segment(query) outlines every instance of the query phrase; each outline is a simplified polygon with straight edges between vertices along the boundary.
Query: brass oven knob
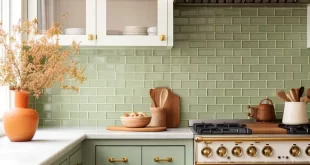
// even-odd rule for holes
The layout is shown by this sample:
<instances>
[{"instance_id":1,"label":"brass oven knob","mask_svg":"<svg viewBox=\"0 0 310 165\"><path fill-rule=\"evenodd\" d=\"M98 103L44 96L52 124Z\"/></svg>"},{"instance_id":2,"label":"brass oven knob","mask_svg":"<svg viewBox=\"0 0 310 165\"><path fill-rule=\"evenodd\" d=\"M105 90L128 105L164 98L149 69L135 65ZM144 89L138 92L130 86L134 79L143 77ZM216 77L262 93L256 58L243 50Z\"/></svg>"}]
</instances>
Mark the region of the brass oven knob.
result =
<instances>
[{"instance_id":1,"label":"brass oven knob","mask_svg":"<svg viewBox=\"0 0 310 165\"><path fill-rule=\"evenodd\" d=\"M242 154L242 148L238 146L237 146L233 148L232 151L232 155L237 156L235 157L240 157Z\"/></svg>"},{"instance_id":2,"label":"brass oven knob","mask_svg":"<svg viewBox=\"0 0 310 165\"><path fill-rule=\"evenodd\" d=\"M256 147L252 146L251 146L247 148L247 151L246 151L249 156L254 157L256 156L257 152L257 151Z\"/></svg>"},{"instance_id":3,"label":"brass oven knob","mask_svg":"<svg viewBox=\"0 0 310 165\"><path fill-rule=\"evenodd\" d=\"M290 154L294 157L296 157L300 155L301 153L300 148L298 146L294 145L295 146L292 146L290 150Z\"/></svg>"},{"instance_id":4,"label":"brass oven knob","mask_svg":"<svg viewBox=\"0 0 310 165\"><path fill-rule=\"evenodd\" d=\"M270 157L272 155L273 151L273 149L269 146L265 146L262 151L262 154L267 157Z\"/></svg>"},{"instance_id":5,"label":"brass oven knob","mask_svg":"<svg viewBox=\"0 0 310 165\"><path fill-rule=\"evenodd\" d=\"M227 149L224 147L222 146L218 148L217 151L216 151L218 156L223 157L227 155Z\"/></svg>"},{"instance_id":6,"label":"brass oven knob","mask_svg":"<svg viewBox=\"0 0 310 165\"><path fill-rule=\"evenodd\" d=\"M210 147L206 147L201 150L201 154L204 156L209 157L212 155L212 149Z\"/></svg>"},{"instance_id":7,"label":"brass oven knob","mask_svg":"<svg viewBox=\"0 0 310 165\"><path fill-rule=\"evenodd\" d=\"M306 151L305 151L308 156L310 156L310 147L309 145L306 149Z\"/></svg>"}]
</instances>

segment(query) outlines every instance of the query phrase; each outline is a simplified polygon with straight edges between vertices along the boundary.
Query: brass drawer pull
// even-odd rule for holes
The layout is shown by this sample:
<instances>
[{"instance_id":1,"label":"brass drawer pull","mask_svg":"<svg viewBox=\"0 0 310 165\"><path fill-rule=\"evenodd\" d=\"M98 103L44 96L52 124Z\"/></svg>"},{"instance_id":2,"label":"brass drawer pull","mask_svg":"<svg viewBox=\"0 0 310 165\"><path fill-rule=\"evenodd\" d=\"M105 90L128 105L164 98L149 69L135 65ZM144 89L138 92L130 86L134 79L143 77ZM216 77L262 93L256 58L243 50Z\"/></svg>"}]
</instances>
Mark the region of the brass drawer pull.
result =
<instances>
[{"instance_id":1,"label":"brass drawer pull","mask_svg":"<svg viewBox=\"0 0 310 165\"><path fill-rule=\"evenodd\" d=\"M166 35L160 35L160 41L164 41L166 37L164 36Z\"/></svg>"},{"instance_id":2,"label":"brass drawer pull","mask_svg":"<svg viewBox=\"0 0 310 165\"><path fill-rule=\"evenodd\" d=\"M128 158L124 157L120 160L116 160L112 157L110 157L109 160L109 162L125 162L123 163L128 162Z\"/></svg>"},{"instance_id":3,"label":"brass drawer pull","mask_svg":"<svg viewBox=\"0 0 310 165\"><path fill-rule=\"evenodd\" d=\"M160 159L159 157L155 157L154 160L155 162L159 162L164 161L171 162L174 160L170 157L167 157L167 159Z\"/></svg>"}]
</instances>

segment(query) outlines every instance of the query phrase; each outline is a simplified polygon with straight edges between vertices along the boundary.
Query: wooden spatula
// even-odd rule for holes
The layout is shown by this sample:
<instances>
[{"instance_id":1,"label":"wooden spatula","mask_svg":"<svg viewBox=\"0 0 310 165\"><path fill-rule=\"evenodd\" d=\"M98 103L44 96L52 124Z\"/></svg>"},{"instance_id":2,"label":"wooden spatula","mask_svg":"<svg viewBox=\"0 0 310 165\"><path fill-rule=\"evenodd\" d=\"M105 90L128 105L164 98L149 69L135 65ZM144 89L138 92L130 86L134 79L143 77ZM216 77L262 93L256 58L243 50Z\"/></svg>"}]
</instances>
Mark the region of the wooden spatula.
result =
<instances>
[{"instance_id":1,"label":"wooden spatula","mask_svg":"<svg viewBox=\"0 0 310 165\"><path fill-rule=\"evenodd\" d=\"M152 102L155 107L157 107L155 99L155 90L154 89L150 89L150 91L149 91Z\"/></svg>"},{"instance_id":2,"label":"wooden spatula","mask_svg":"<svg viewBox=\"0 0 310 165\"><path fill-rule=\"evenodd\" d=\"M292 87L290 90L290 96L292 97L290 97L293 102L297 102L296 96L297 98L295 91L294 87L293 89Z\"/></svg>"},{"instance_id":3,"label":"wooden spatula","mask_svg":"<svg viewBox=\"0 0 310 165\"><path fill-rule=\"evenodd\" d=\"M161 91L160 96L160 105L158 105L162 108L163 108L166 101L168 97L168 90L165 88Z\"/></svg>"},{"instance_id":4,"label":"wooden spatula","mask_svg":"<svg viewBox=\"0 0 310 165\"><path fill-rule=\"evenodd\" d=\"M288 99L292 102L294 101L291 97L291 96L288 92L286 95Z\"/></svg>"},{"instance_id":5,"label":"wooden spatula","mask_svg":"<svg viewBox=\"0 0 310 165\"><path fill-rule=\"evenodd\" d=\"M286 93L282 90L280 91L278 91L277 94L278 98L286 102L290 102L291 101L288 97L287 99Z\"/></svg>"}]
</instances>

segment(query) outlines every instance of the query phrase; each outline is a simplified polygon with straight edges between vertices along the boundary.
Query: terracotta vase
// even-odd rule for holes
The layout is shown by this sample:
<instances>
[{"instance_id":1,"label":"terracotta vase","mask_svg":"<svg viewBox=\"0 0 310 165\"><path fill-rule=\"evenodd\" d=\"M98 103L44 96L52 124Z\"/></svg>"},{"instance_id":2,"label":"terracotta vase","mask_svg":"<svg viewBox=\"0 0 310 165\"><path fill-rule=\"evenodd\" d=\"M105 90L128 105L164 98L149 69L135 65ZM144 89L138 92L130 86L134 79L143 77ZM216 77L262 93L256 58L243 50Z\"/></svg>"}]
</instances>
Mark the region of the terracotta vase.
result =
<instances>
[{"instance_id":1,"label":"terracotta vase","mask_svg":"<svg viewBox=\"0 0 310 165\"><path fill-rule=\"evenodd\" d=\"M14 107L9 111L4 114L4 119L3 117L4 125L4 129L6 134L10 141L14 142L18 142L31 141L35 133L38 126L39 117L38 112L33 109L29 108L28 109L29 93L30 92L24 91L11 90L10 92L14 95L10 98L13 99L13 105Z\"/></svg>"}]
</instances>

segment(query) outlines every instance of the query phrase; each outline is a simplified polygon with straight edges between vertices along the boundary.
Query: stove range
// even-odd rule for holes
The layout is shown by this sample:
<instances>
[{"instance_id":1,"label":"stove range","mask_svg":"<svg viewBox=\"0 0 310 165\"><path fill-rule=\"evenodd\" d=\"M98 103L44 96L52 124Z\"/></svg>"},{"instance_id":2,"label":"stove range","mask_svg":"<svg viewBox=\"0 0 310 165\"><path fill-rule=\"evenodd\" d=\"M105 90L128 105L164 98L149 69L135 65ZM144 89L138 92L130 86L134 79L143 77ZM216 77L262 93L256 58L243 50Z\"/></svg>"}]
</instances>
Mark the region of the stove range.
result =
<instances>
[{"instance_id":1,"label":"stove range","mask_svg":"<svg viewBox=\"0 0 310 165\"><path fill-rule=\"evenodd\" d=\"M279 124L280 128L286 129L288 134L252 134L252 130L246 127L246 125L239 123L251 123L256 122L253 120L189 120L189 125L194 134L194 152L195 165L218 164L298 164L310 164L310 137L309 132L310 124L296 126Z\"/></svg>"}]
</instances>

